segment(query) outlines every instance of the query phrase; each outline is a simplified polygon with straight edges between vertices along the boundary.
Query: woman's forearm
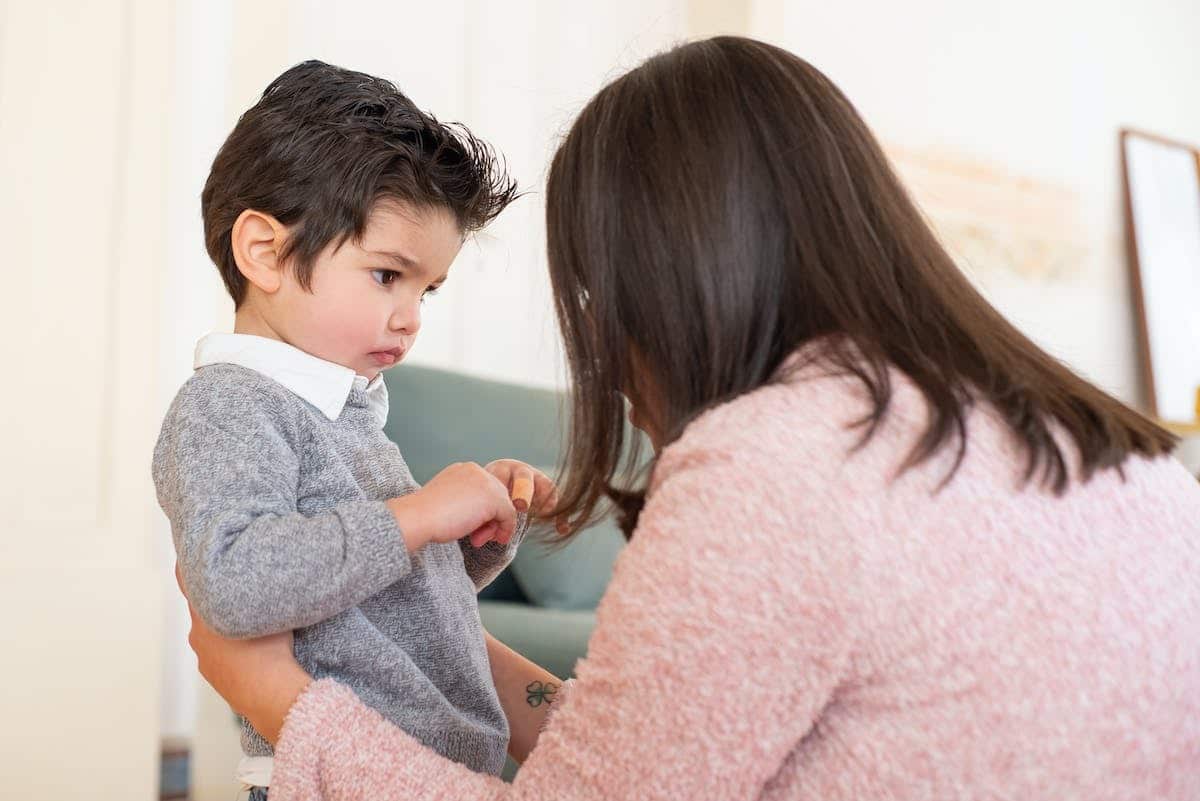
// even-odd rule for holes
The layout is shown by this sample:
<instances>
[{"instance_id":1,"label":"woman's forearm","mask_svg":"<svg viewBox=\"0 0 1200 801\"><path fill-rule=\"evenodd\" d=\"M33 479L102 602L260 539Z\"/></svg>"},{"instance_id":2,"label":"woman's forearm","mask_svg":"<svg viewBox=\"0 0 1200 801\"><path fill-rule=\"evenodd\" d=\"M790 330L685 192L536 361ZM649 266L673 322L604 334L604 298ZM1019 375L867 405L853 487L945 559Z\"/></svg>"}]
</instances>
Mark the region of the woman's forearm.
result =
<instances>
[{"instance_id":1,"label":"woman's forearm","mask_svg":"<svg viewBox=\"0 0 1200 801\"><path fill-rule=\"evenodd\" d=\"M312 678L296 663L285 663L280 669L272 671L274 676L260 684L253 703L243 714L259 734L274 747L287 714L297 699L312 682Z\"/></svg>"},{"instance_id":2,"label":"woman's forearm","mask_svg":"<svg viewBox=\"0 0 1200 801\"><path fill-rule=\"evenodd\" d=\"M511 649L488 633L485 636L492 675L503 710L508 720L511 732L509 755L519 763L523 762L536 743L546 717L562 683L560 679Z\"/></svg>"}]
</instances>

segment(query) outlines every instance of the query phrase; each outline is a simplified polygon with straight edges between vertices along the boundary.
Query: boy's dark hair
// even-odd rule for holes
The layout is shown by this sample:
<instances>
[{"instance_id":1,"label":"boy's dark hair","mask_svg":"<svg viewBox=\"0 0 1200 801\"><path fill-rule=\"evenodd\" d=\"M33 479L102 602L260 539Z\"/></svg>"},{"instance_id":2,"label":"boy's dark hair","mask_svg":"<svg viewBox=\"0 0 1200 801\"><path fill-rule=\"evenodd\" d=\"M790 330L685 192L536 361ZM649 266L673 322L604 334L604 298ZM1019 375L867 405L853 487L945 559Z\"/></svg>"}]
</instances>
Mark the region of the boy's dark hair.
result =
<instances>
[{"instance_id":1,"label":"boy's dark hair","mask_svg":"<svg viewBox=\"0 0 1200 801\"><path fill-rule=\"evenodd\" d=\"M246 208L269 214L293 230L280 255L290 261L302 286L309 288L314 258L330 243L363 236L373 206L381 199L395 199L423 208L440 207L450 210L464 233L481 229L516 197L516 186L491 147L473 136L464 126L443 124L419 109L389 81L313 60L292 67L269 84L259 101L243 114L216 156L201 197L206 247L236 305L243 303L247 283L235 264L231 246L232 226Z\"/></svg>"}]
</instances>

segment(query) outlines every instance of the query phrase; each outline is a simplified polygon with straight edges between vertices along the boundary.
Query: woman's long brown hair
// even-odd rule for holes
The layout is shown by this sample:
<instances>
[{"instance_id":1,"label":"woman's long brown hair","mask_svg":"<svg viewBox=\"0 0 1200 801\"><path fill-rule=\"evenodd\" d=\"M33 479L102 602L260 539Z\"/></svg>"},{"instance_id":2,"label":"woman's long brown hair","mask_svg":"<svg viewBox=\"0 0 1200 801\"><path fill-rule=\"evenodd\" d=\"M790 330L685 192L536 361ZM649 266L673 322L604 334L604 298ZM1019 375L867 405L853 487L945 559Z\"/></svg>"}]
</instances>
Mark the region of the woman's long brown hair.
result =
<instances>
[{"instance_id":1,"label":"woman's long brown hair","mask_svg":"<svg viewBox=\"0 0 1200 801\"><path fill-rule=\"evenodd\" d=\"M1175 437L1072 372L1021 334L976 291L940 245L851 103L821 72L786 50L735 36L688 43L653 58L606 86L583 110L553 159L547 190L548 257L556 306L571 375L571 414L560 508L578 526L595 518L606 495L623 510L626 534L633 530L644 492L630 483L638 456L630 451L620 390L641 406L652 386L654 422L662 445L671 443L700 412L773 381L783 360L804 343L820 342L822 360L861 379L873 407L862 421L866 441L887 413L891 395L889 365L909 376L930 404L929 424L904 466L917 465L943 447L957 448L956 469L966 448L968 406L983 401L997 408L1027 452L1026 476L1061 494L1071 481L1067 459L1051 432L1055 424L1078 446L1083 481L1100 469L1118 467L1132 453L1160 455L1173 448Z\"/></svg>"}]
</instances>

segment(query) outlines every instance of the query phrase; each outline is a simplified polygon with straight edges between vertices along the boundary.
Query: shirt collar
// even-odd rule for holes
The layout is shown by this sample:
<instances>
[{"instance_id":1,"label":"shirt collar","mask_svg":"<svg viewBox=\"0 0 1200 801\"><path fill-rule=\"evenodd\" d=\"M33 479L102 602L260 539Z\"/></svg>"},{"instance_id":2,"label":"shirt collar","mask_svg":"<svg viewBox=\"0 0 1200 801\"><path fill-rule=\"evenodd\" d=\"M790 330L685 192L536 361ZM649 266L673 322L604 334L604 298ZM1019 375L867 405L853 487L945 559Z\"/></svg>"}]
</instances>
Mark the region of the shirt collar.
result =
<instances>
[{"instance_id":1,"label":"shirt collar","mask_svg":"<svg viewBox=\"0 0 1200 801\"><path fill-rule=\"evenodd\" d=\"M389 404L387 390L381 373L369 381L349 368L321 359L282 341L247 334L213 333L205 336L195 346L194 369L221 363L233 364L256 371L274 380L318 409L332 422L339 417L355 387L365 392L368 407L382 428L387 419Z\"/></svg>"}]
</instances>

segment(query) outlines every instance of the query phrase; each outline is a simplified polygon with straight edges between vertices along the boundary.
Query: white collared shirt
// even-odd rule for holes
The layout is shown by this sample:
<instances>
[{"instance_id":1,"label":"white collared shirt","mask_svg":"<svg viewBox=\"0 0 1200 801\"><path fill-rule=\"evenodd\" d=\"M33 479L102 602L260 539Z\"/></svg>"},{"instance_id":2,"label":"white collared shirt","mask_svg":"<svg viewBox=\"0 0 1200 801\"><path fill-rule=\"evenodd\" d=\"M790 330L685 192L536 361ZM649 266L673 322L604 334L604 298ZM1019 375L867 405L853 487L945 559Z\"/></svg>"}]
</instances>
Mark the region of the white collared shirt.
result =
<instances>
[{"instance_id":1,"label":"white collared shirt","mask_svg":"<svg viewBox=\"0 0 1200 801\"><path fill-rule=\"evenodd\" d=\"M345 406L352 389L358 388L366 392L367 404L382 428L387 419L389 406L387 390L381 374L370 380L341 365L321 359L284 342L254 335L231 333L211 333L200 339L195 348L194 369L221 363L234 364L260 373L274 380L319 410L331 421L337 420Z\"/></svg>"}]
</instances>

